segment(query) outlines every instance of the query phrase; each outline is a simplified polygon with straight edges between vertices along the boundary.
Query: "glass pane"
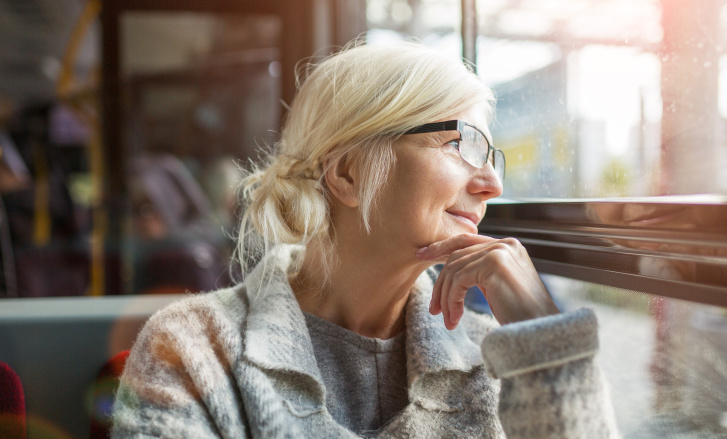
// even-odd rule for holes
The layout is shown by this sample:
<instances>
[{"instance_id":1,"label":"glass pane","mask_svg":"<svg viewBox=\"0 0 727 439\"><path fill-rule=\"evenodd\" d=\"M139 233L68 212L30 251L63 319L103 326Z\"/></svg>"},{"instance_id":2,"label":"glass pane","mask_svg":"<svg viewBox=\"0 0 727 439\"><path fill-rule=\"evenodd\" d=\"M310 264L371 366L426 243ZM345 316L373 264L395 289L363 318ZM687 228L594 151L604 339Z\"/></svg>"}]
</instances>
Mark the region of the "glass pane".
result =
<instances>
[{"instance_id":1,"label":"glass pane","mask_svg":"<svg viewBox=\"0 0 727 439\"><path fill-rule=\"evenodd\" d=\"M54 5L52 14L45 3L4 2L0 12L0 193L2 197L0 208L0 297L27 297L83 295L89 291L91 264L92 205L96 188L92 182L90 145L97 131L94 121L98 96L98 75L100 31L95 12L84 15L85 1Z\"/></svg>"},{"instance_id":2,"label":"glass pane","mask_svg":"<svg viewBox=\"0 0 727 439\"><path fill-rule=\"evenodd\" d=\"M127 167L106 166L102 130L100 98L101 33L98 2L65 1L58 7L43 4L3 8L0 14L0 184L4 207L0 211L0 298L122 293L199 291L227 285L236 203L233 189L239 177L238 163L257 156L256 149L272 144L280 118L280 18L271 16L156 12L128 13L120 16L120 84L122 109L121 125L123 157ZM110 204L129 206L120 247L103 244L109 237L107 211ZM102 192L104 180L126 188L121 199L111 199ZM118 284L121 277L123 286L118 290L104 283Z\"/></svg>"},{"instance_id":3,"label":"glass pane","mask_svg":"<svg viewBox=\"0 0 727 439\"><path fill-rule=\"evenodd\" d=\"M727 192L727 178L723 115L717 105L725 91L720 81L722 46L725 25L722 2L707 0L688 2L571 0L566 2L500 2L478 1L478 73L498 92L497 121L492 125L495 144L506 152L509 171L504 193L506 197L553 197L557 198L641 196Z\"/></svg>"},{"instance_id":4,"label":"glass pane","mask_svg":"<svg viewBox=\"0 0 727 439\"><path fill-rule=\"evenodd\" d=\"M407 38L415 37L424 44L452 55L453 58L461 58L462 46L460 33L461 17L459 0L366 0L367 8L366 12L368 25L367 44L386 44L392 41L398 41Z\"/></svg>"},{"instance_id":5,"label":"glass pane","mask_svg":"<svg viewBox=\"0 0 727 439\"><path fill-rule=\"evenodd\" d=\"M497 92L497 115L491 126L495 146L505 151L508 165L504 196L560 198L649 196L679 194L727 193L727 154L724 119L727 114L726 62L723 54L727 8L721 1L665 2L654 0L621 0L605 2L597 0L533 1L477 0L476 4L479 35L477 42L477 72ZM367 0L368 42L378 44L414 36L428 45L461 58L460 1L448 0Z\"/></svg>"},{"instance_id":6,"label":"glass pane","mask_svg":"<svg viewBox=\"0 0 727 439\"><path fill-rule=\"evenodd\" d=\"M562 311L573 310L585 306L594 309L598 317L600 349L597 360L610 386L610 394L620 430L625 438L715 438L727 435L727 308L702 305L548 275L542 277Z\"/></svg>"},{"instance_id":7,"label":"glass pane","mask_svg":"<svg viewBox=\"0 0 727 439\"><path fill-rule=\"evenodd\" d=\"M238 164L256 156L257 149L273 142L273 130L279 125L280 67L278 59L279 19L271 16L228 16L194 13L157 13L125 13L121 23L122 58L121 63L125 121L124 147L128 154L127 180L131 207L129 239L125 248L127 291L135 293L166 293L215 289L230 284L228 269L232 250L236 203L235 186L240 176Z\"/></svg>"}]
</instances>

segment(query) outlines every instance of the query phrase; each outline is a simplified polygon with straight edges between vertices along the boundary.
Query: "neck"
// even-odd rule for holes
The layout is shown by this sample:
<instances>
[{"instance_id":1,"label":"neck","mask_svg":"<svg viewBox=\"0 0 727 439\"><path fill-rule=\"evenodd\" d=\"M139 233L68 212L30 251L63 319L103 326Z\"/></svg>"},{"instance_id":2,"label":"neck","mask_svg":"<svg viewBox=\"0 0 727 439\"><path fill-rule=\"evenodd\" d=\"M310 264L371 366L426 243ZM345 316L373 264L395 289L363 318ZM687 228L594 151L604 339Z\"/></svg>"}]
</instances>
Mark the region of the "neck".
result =
<instances>
[{"instance_id":1,"label":"neck","mask_svg":"<svg viewBox=\"0 0 727 439\"><path fill-rule=\"evenodd\" d=\"M410 292L417 278L427 266L419 262L396 260L396 255L387 255L358 246L348 247L340 243L335 247L338 263L332 268L330 277L325 284L322 274L321 253L316 245L309 245L300 272L289 281L302 310L362 335L383 339L389 339L405 329L404 312Z\"/></svg>"}]
</instances>

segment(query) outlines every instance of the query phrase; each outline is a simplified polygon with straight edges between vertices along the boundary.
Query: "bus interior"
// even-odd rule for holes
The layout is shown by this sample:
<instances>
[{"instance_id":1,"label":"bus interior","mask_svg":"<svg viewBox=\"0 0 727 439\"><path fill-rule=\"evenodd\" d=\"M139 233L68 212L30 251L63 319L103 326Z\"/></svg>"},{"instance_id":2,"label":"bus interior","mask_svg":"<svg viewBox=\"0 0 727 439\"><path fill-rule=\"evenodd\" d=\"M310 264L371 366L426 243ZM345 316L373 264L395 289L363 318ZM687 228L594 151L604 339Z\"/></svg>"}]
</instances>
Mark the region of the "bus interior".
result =
<instances>
[{"instance_id":1,"label":"bus interior","mask_svg":"<svg viewBox=\"0 0 727 439\"><path fill-rule=\"evenodd\" d=\"M493 237L516 237L525 245L550 293L562 310L591 306L598 316L601 346L597 359L608 382L618 425L624 438L727 438L727 3L723 0L163 0L0 0L0 363L21 387L23 433L28 439L107 437L115 380L142 324L158 309L185 296L229 286L240 280L240 269L232 261L239 210L236 189L242 170L274 145L295 92L297 73L357 38L375 46L413 38L469 65L496 94L496 114L491 127L495 145L508 155L503 197L492 202L478 231ZM490 313L483 295L473 289L466 300L471 308ZM18 420L0 413L0 432Z\"/></svg>"}]
</instances>

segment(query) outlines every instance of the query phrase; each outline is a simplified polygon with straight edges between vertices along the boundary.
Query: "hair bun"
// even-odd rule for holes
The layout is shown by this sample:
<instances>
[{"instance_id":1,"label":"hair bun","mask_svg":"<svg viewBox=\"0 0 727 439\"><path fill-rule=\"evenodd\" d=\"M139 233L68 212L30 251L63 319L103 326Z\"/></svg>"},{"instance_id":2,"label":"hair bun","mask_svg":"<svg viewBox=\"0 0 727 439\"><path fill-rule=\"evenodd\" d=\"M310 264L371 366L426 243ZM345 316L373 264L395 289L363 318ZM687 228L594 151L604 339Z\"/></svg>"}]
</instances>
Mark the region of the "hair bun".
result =
<instances>
[{"instance_id":1,"label":"hair bun","mask_svg":"<svg viewBox=\"0 0 727 439\"><path fill-rule=\"evenodd\" d=\"M253 226L265 239L273 243L296 244L305 244L315 235L327 229L328 208L320 180L320 171L304 166L303 162L280 154L267 169L250 174L243 182L243 187L250 201L247 213Z\"/></svg>"},{"instance_id":2,"label":"hair bun","mask_svg":"<svg viewBox=\"0 0 727 439\"><path fill-rule=\"evenodd\" d=\"M281 178L301 178L319 181L322 174L321 167L317 163L311 164L287 155L281 154L276 157L275 161L269 168L275 168L277 176Z\"/></svg>"}]
</instances>

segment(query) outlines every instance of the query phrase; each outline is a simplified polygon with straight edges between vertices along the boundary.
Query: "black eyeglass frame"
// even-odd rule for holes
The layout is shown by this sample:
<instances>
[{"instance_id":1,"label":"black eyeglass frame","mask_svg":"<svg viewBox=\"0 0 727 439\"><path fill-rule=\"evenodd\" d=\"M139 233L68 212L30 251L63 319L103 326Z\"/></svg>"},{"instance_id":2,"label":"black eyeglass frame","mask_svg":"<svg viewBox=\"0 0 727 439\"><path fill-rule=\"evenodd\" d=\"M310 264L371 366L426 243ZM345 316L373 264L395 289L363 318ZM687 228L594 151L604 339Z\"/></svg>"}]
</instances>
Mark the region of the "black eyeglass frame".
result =
<instances>
[{"instance_id":1,"label":"black eyeglass frame","mask_svg":"<svg viewBox=\"0 0 727 439\"><path fill-rule=\"evenodd\" d=\"M447 131L457 131L460 135L460 142L463 135L464 127L468 126L478 131L482 136L487 144L488 149L484 164L478 168L484 167L489 161L490 154L492 153L493 161L492 165L495 169L495 155L498 151L502 157L502 178L504 181L505 171L505 159L504 152L497 148L493 147L486 135L478 128L476 126L461 120L451 120L447 121L427 123L413 128L403 133L403 135L429 133ZM458 144L457 149L461 157L461 152ZM463 158L466 162L476 167L478 167Z\"/></svg>"}]
</instances>

